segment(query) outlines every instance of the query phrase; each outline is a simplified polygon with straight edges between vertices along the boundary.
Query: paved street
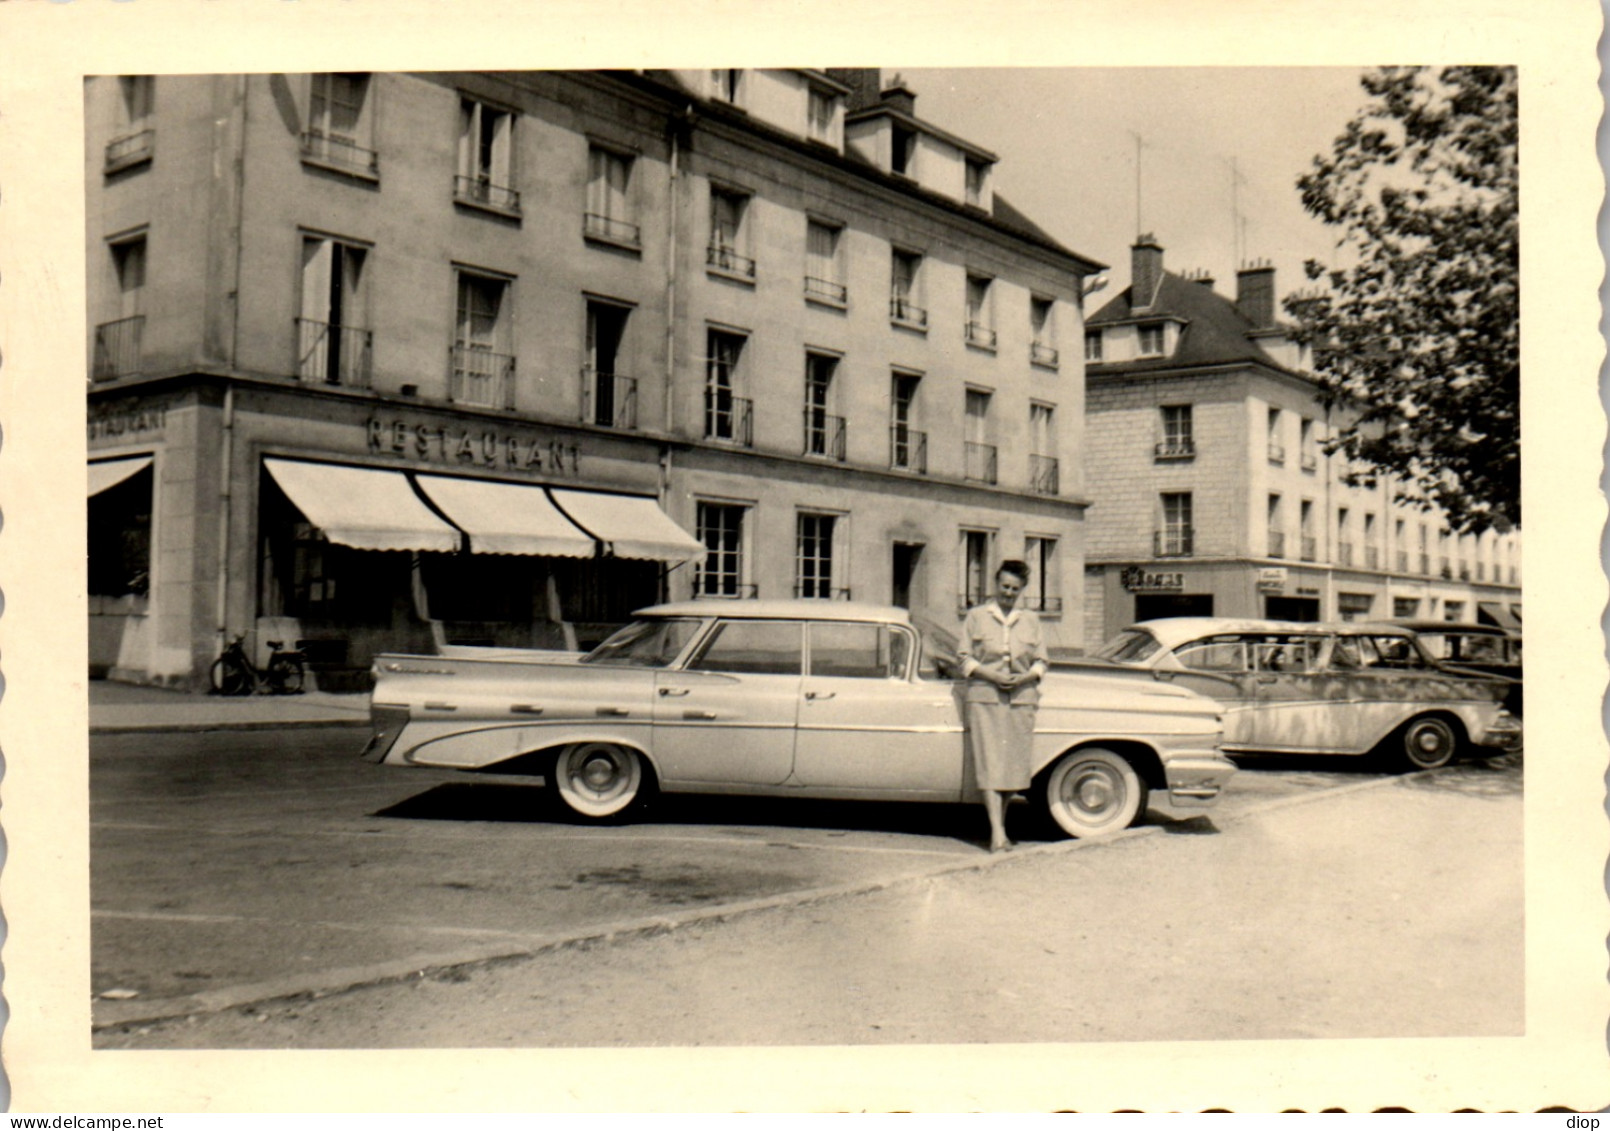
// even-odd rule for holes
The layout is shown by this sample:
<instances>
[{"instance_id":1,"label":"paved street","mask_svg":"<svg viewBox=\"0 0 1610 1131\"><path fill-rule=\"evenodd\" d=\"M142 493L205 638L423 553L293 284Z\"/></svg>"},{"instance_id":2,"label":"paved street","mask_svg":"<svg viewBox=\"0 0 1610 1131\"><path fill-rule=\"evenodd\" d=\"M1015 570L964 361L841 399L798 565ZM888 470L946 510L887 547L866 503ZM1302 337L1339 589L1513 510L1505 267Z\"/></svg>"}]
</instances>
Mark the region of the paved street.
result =
<instances>
[{"instance_id":1,"label":"paved street","mask_svg":"<svg viewBox=\"0 0 1610 1131\"><path fill-rule=\"evenodd\" d=\"M1105 845L1049 844L1001 861L980 852L984 818L971 807L669 798L639 824L585 828L556 819L531 784L374 767L357 761L362 730L329 728L288 731L97 735L92 744L93 986L100 1047L382 1043L368 1005L428 984L448 994L433 1023L407 1027L415 1043L467 1043L479 1031L484 981L559 964L567 986L614 985L639 960L655 970L738 948L729 993L759 992L782 952L796 993L828 1001L808 972L824 977L870 939L896 939L907 997L921 986L924 963L943 963L946 942L981 924L1020 921L1033 908L1036 936L1079 937L1101 962L1148 945L1148 931L1200 929L1227 915L1229 924L1200 942L1216 954L1256 924L1289 932L1287 917L1333 888L1324 846L1342 837L1379 882L1396 867L1470 893L1483 920L1515 919L1514 955L1519 956L1519 765L1475 763L1428 777L1346 791L1379 780L1364 767L1267 764L1239 775L1226 802L1206 817L1151 810L1148 832ZM660 1021L641 1016L637 987L612 1010L595 988L586 1001L554 1000L541 1027L508 1027L497 1040L531 1044L810 1040L1068 1039L1022 1035L1050 1022L1010 1009L969 1039L949 1031L953 1009L888 1007L908 1027L850 1032L828 1018L790 1023L763 1009L741 1031L671 1009ZM319 1003L346 1018L333 1028L284 1013L215 1011L275 997L404 980ZM1474 864L1431 849L1438 836L1486 837L1481 877L1448 874ZM1360 924L1391 914L1362 890L1347 914ZM1507 1030L1504 998L1465 1021ZM1315 907L1309 943L1348 919ZM1170 1035L1178 1019L1134 1015L1152 1037ZM1398 914L1416 907L1413 884L1394 888ZM1094 1022L1080 1036L1143 1039ZM428 981L408 978L411 971L467 964ZM1504 929L1464 955L1508 945ZM1130 916L1165 918L1142 931L1126 928ZM1333 801L1280 806L1341 788ZM498 970L483 960L538 954ZM1434 925L1462 930L1456 909ZM1046 900L1045 891L1078 892L1078 899ZM1497 955L1512 966L1518 1002L1519 957ZM206 1012L204 1021L148 1019ZM1461 1013L1439 1013L1459 1033ZM1413 916L1446 904L1440 893ZM1394 968L1371 960L1372 978ZM726 910L765 908L722 920Z\"/></svg>"}]
</instances>

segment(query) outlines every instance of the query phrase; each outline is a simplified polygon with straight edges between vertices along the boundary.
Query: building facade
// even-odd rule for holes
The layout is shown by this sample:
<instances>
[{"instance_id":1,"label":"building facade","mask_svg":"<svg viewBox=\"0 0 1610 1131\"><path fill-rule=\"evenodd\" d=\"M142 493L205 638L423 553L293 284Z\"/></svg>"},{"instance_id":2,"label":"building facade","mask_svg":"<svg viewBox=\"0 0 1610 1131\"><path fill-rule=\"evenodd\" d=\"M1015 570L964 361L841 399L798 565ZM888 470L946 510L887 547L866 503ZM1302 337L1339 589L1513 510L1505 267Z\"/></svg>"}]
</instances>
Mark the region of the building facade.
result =
<instances>
[{"instance_id":1,"label":"building facade","mask_svg":"<svg viewBox=\"0 0 1610 1131\"><path fill-rule=\"evenodd\" d=\"M195 685L229 636L244 633L260 659L269 640L301 641L332 686L385 650L426 650L443 643L585 646L638 607L666 597L792 596L893 602L945 618L982 595L999 558L1025 556L1037 566L1033 595L1065 648L1082 644L1084 369L1081 282L1102 266L1061 247L992 191L994 154L917 117L912 92L875 71L731 71L99 77L86 83L88 237L91 664L117 678Z\"/></svg>"},{"instance_id":2,"label":"building facade","mask_svg":"<svg viewBox=\"0 0 1610 1131\"><path fill-rule=\"evenodd\" d=\"M1442 514L1395 501L1398 485L1387 477L1370 486L1349 484L1345 457L1326 454L1326 445L1343 423L1309 372L1306 351L1277 319L1274 269L1259 263L1238 272L1235 300L1216 293L1212 278L1167 273L1160 244L1142 235L1132 250L1131 285L1090 317L1085 333L1088 485L1094 504L1087 515L1086 639L1103 640L1133 621L1173 615L1208 615L1298 620L1424 617L1520 626L1520 532L1451 533Z\"/></svg>"}]
</instances>

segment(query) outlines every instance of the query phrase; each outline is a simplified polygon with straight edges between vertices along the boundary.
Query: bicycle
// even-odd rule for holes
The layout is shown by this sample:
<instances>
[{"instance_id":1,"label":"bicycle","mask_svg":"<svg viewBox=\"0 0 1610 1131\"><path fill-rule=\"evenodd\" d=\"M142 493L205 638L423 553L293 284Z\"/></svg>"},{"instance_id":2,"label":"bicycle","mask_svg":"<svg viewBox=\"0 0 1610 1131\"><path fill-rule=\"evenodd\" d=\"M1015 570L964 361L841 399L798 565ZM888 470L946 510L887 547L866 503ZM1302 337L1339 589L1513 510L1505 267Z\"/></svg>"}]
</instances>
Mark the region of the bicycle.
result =
<instances>
[{"instance_id":1,"label":"bicycle","mask_svg":"<svg viewBox=\"0 0 1610 1131\"><path fill-rule=\"evenodd\" d=\"M266 669L259 669L252 662L243 646L244 634L237 634L212 666L210 674L212 690L217 694L239 696L258 693L279 694L297 694L302 692L305 676L305 655L299 650L282 650L283 641L268 641L270 656Z\"/></svg>"}]
</instances>

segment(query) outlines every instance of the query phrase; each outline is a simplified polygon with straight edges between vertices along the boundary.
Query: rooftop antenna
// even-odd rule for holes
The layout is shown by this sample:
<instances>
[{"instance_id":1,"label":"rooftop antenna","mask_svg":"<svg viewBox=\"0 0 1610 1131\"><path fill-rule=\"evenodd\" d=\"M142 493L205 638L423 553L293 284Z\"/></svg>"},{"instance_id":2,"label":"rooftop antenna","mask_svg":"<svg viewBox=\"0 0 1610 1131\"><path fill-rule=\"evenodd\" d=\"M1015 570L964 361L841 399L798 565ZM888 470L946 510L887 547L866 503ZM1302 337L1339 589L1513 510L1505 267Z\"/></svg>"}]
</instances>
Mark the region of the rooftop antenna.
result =
<instances>
[{"instance_id":1,"label":"rooftop antenna","mask_svg":"<svg viewBox=\"0 0 1610 1131\"><path fill-rule=\"evenodd\" d=\"M1235 258L1238 269L1246 260L1245 221L1239 205L1239 187L1247 182L1239 171L1237 159L1233 157L1228 162L1231 174L1232 226L1232 234Z\"/></svg>"},{"instance_id":2,"label":"rooftop antenna","mask_svg":"<svg viewBox=\"0 0 1610 1131\"><path fill-rule=\"evenodd\" d=\"M1142 151L1144 144L1142 135L1135 131L1128 131L1135 140L1135 176L1136 180L1135 189L1135 203L1137 240L1144 230L1142 212Z\"/></svg>"}]
</instances>

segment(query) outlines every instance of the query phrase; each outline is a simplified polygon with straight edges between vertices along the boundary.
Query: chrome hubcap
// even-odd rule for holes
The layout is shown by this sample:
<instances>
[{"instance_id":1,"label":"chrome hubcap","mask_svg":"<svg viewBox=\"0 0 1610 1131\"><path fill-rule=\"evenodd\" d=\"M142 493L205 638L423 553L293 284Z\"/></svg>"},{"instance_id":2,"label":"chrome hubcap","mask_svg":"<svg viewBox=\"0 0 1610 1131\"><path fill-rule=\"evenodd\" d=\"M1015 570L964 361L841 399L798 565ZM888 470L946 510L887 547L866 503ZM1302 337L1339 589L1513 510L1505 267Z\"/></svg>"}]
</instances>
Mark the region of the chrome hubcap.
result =
<instances>
[{"instance_id":1,"label":"chrome hubcap","mask_svg":"<svg viewBox=\"0 0 1610 1131\"><path fill-rule=\"evenodd\" d=\"M610 758L595 755L584 764L579 775L584 783L590 788L601 791L609 787L617 780L618 768Z\"/></svg>"},{"instance_id":2,"label":"chrome hubcap","mask_svg":"<svg viewBox=\"0 0 1610 1131\"><path fill-rule=\"evenodd\" d=\"M1442 746L1441 737L1435 730L1428 728L1418 733L1418 745L1422 752L1429 754L1437 752Z\"/></svg>"},{"instance_id":3,"label":"chrome hubcap","mask_svg":"<svg viewBox=\"0 0 1610 1131\"><path fill-rule=\"evenodd\" d=\"M1077 806L1086 812L1098 812L1109 808L1114 804L1115 792L1114 783L1104 775L1097 773L1086 773L1075 781L1072 792L1072 799Z\"/></svg>"}]
</instances>

